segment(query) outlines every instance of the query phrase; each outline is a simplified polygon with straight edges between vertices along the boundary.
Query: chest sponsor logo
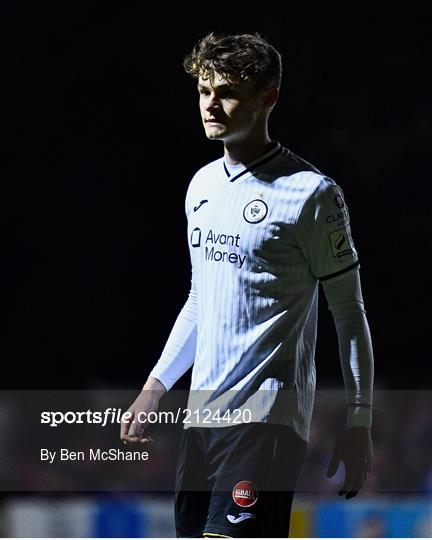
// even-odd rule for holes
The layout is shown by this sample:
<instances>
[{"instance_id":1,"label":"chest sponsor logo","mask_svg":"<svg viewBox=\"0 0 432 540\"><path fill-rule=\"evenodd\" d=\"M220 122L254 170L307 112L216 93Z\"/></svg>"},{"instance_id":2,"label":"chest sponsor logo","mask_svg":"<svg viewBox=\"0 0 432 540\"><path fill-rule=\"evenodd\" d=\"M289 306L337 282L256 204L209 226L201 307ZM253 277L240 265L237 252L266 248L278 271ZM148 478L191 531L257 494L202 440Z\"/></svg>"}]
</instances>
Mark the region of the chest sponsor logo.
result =
<instances>
[{"instance_id":1,"label":"chest sponsor logo","mask_svg":"<svg viewBox=\"0 0 432 540\"><path fill-rule=\"evenodd\" d=\"M264 220L268 212L268 208L266 203L262 200L256 199L247 204L244 209L243 214L244 219L249 223L258 223Z\"/></svg>"},{"instance_id":2,"label":"chest sponsor logo","mask_svg":"<svg viewBox=\"0 0 432 540\"><path fill-rule=\"evenodd\" d=\"M240 248L240 234L232 235L215 232L210 229L206 236L197 226L191 233L190 240L191 246L195 248L200 247L204 244L205 250L204 255L206 260L210 261L230 263L242 268L246 259L246 255L242 255L233 250L233 248ZM225 249L227 245L229 249Z\"/></svg>"},{"instance_id":3,"label":"chest sponsor logo","mask_svg":"<svg viewBox=\"0 0 432 540\"><path fill-rule=\"evenodd\" d=\"M201 230L197 227L192 230L190 241L191 241L192 248L193 247L200 247L201 243Z\"/></svg>"},{"instance_id":4,"label":"chest sponsor logo","mask_svg":"<svg viewBox=\"0 0 432 540\"><path fill-rule=\"evenodd\" d=\"M241 481L236 484L233 489L232 493L232 497L234 501L238 506L245 507L251 507L257 502L258 498L258 492L256 488L255 484L249 481Z\"/></svg>"}]
</instances>

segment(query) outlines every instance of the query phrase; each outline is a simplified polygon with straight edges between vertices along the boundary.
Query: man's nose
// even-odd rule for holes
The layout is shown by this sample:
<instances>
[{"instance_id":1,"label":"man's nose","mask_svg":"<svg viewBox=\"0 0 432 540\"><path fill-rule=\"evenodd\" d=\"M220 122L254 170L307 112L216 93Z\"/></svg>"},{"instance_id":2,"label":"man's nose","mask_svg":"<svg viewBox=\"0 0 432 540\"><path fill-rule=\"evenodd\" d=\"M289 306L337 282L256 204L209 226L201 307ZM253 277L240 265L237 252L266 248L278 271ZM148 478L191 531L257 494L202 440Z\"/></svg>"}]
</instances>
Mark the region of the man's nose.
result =
<instances>
[{"instance_id":1,"label":"man's nose","mask_svg":"<svg viewBox=\"0 0 432 540\"><path fill-rule=\"evenodd\" d=\"M207 107L206 107L208 111L219 108L220 106L220 101L218 97L214 94L211 94L207 103Z\"/></svg>"}]
</instances>

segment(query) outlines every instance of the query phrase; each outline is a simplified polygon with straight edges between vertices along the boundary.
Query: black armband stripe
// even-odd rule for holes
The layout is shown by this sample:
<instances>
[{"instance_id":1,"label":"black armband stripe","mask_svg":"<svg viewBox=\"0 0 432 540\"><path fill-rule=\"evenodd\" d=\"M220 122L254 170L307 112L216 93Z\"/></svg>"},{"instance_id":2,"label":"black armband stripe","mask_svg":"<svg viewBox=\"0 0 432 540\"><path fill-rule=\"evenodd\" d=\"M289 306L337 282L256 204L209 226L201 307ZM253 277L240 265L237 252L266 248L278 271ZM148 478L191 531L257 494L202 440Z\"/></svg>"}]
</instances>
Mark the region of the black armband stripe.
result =
<instances>
[{"instance_id":1,"label":"black armband stripe","mask_svg":"<svg viewBox=\"0 0 432 540\"><path fill-rule=\"evenodd\" d=\"M361 407L372 408L372 405L370 404L354 403L350 403L346 406L351 407L349 406L357 407Z\"/></svg>"},{"instance_id":2,"label":"black armband stripe","mask_svg":"<svg viewBox=\"0 0 432 540\"><path fill-rule=\"evenodd\" d=\"M357 261L357 262L349 266L348 267L336 272L322 277L321 277L316 278L320 281L324 281L343 274L359 266L359 261Z\"/></svg>"}]
</instances>

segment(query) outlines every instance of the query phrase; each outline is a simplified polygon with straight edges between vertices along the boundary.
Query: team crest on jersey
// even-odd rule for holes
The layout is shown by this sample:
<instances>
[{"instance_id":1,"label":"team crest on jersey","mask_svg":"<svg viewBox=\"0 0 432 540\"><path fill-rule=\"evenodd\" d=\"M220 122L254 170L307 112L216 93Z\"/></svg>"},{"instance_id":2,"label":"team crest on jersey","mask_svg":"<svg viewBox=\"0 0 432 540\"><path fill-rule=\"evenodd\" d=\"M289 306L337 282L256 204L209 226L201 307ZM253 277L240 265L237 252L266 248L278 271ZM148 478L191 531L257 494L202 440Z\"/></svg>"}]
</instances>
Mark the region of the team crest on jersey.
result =
<instances>
[{"instance_id":1,"label":"team crest on jersey","mask_svg":"<svg viewBox=\"0 0 432 540\"><path fill-rule=\"evenodd\" d=\"M258 498L258 492L255 486L252 482L248 481L239 481L234 487L232 493L232 497L234 501L238 506L245 507L251 507L257 502Z\"/></svg>"},{"instance_id":2,"label":"team crest on jersey","mask_svg":"<svg viewBox=\"0 0 432 540\"><path fill-rule=\"evenodd\" d=\"M247 204L244 209L243 214L245 220L250 223L258 223L262 221L266 216L268 212L268 208L265 202L261 200L257 199Z\"/></svg>"}]
</instances>

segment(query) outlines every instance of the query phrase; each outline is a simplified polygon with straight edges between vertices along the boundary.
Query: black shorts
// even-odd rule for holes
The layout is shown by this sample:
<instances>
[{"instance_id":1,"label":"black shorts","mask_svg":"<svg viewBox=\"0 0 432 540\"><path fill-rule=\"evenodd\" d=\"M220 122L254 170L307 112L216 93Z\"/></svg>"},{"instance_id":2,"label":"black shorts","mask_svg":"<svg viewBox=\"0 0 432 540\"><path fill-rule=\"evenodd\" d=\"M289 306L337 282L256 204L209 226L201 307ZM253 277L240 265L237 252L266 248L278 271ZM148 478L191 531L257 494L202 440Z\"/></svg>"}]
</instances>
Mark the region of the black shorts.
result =
<instances>
[{"instance_id":1,"label":"black shorts","mask_svg":"<svg viewBox=\"0 0 432 540\"><path fill-rule=\"evenodd\" d=\"M232 537L288 537L292 502L296 483L306 452L307 442L300 438L291 427L261 423L253 423L219 428L187 428L183 435L177 469L175 511L177 537L227 536Z\"/></svg>"}]
</instances>

